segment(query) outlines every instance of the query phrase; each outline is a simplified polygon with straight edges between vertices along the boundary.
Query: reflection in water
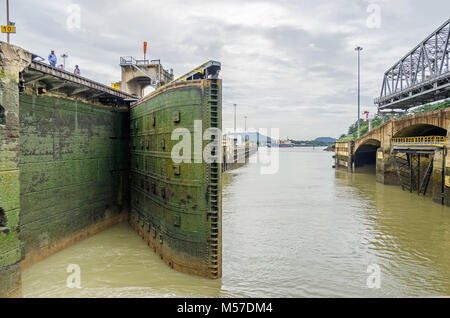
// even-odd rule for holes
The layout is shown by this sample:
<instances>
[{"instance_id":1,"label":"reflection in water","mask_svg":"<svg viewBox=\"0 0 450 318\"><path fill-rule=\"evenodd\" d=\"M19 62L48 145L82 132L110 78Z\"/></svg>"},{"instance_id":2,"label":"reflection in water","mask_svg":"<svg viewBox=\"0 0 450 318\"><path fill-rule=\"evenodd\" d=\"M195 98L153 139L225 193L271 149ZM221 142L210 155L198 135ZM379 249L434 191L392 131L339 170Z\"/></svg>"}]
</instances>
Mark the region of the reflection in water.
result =
<instances>
[{"instance_id":1,"label":"reflection in water","mask_svg":"<svg viewBox=\"0 0 450 318\"><path fill-rule=\"evenodd\" d=\"M161 261L135 233L127 223L122 223L62 251L39 263L34 265L23 273L23 291L24 297L168 297L172 296L193 297L202 294L214 297L218 297L221 284L219 280L211 280L188 276L172 270ZM70 274L66 272L67 264L79 264L81 271L81 289L71 289L66 286L66 281Z\"/></svg>"},{"instance_id":2,"label":"reflection in water","mask_svg":"<svg viewBox=\"0 0 450 318\"><path fill-rule=\"evenodd\" d=\"M121 224L56 254L25 271L23 275L23 292L25 297L166 297L344 297L425 296L450 294L450 261L449 257L450 239L450 209L396 187L377 184L373 174L350 174L331 169L331 154L317 148L280 149L280 170L275 175L261 175L258 164L254 164L229 172L223 194L223 279L210 280L182 274L168 268L126 224ZM81 289L66 288L67 265L72 263L81 265ZM381 269L381 289L369 289L366 284L368 276L367 267L371 264L378 264Z\"/></svg>"},{"instance_id":3,"label":"reflection in water","mask_svg":"<svg viewBox=\"0 0 450 318\"><path fill-rule=\"evenodd\" d=\"M342 184L352 188L358 200L362 199L370 205L365 212L366 221L369 228L362 236L364 244L368 247L371 254L378 259L378 263L384 270L384 274L388 279L383 280L383 289L389 290L391 295L450 295L450 259L449 255L450 241L450 208L432 202L430 198L420 197L416 194L402 191L400 187L375 184L375 187L370 186L375 176L361 174L353 175L337 171L336 176Z\"/></svg>"}]
</instances>

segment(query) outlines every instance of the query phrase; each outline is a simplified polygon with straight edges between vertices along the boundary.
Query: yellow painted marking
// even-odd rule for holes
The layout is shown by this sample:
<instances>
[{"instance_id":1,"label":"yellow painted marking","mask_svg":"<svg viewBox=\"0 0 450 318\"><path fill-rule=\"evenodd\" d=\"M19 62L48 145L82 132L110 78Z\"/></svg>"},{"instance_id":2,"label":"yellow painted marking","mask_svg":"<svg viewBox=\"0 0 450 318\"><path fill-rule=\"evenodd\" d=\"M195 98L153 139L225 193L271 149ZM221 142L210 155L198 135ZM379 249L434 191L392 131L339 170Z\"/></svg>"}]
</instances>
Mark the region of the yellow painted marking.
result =
<instances>
[{"instance_id":1,"label":"yellow painted marking","mask_svg":"<svg viewBox=\"0 0 450 318\"><path fill-rule=\"evenodd\" d=\"M1 32L4 33L16 33L16 31L15 26L9 25L2 25L1 28Z\"/></svg>"},{"instance_id":2,"label":"yellow painted marking","mask_svg":"<svg viewBox=\"0 0 450 318\"><path fill-rule=\"evenodd\" d=\"M447 143L447 138L444 136L426 136L424 137L407 137L393 138L392 141L393 144L401 145L402 144L410 146L424 146L424 145L428 146L445 147Z\"/></svg>"},{"instance_id":3,"label":"yellow painted marking","mask_svg":"<svg viewBox=\"0 0 450 318\"><path fill-rule=\"evenodd\" d=\"M450 187L450 176L445 176L445 185L446 187Z\"/></svg>"}]
</instances>

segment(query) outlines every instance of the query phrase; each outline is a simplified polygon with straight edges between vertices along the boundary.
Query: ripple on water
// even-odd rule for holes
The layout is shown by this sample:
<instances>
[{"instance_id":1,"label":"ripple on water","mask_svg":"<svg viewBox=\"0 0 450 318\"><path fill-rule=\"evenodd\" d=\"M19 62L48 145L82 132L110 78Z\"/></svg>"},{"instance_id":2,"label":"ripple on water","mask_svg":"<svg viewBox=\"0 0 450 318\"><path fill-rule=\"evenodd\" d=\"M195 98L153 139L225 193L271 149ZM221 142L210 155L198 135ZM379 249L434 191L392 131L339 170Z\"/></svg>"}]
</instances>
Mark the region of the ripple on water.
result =
<instances>
[{"instance_id":1,"label":"ripple on water","mask_svg":"<svg viewBox=\"0 0 450 318\"><path fill-rule=\"evenodd\" d=\"M291 149L280 151L280 169L275 175L262 175L256 163L227 173L223 194L223 279L209 280L178 273L165 266L127 224L120 224L58 253L26 270L23 274L23 293L25 297L302 297L375 297L398 296L441 296L450 294L450 209L434 203L428 198L419 197L395 187L376 184L374 175L344 173L331 169L332 155L319 149ZM66 288L67 264L80 264L82 289L77 290ZM378 264L381 269L381 289L367 289L367 269L369 264Z\"/></svg>"}]
</instances>

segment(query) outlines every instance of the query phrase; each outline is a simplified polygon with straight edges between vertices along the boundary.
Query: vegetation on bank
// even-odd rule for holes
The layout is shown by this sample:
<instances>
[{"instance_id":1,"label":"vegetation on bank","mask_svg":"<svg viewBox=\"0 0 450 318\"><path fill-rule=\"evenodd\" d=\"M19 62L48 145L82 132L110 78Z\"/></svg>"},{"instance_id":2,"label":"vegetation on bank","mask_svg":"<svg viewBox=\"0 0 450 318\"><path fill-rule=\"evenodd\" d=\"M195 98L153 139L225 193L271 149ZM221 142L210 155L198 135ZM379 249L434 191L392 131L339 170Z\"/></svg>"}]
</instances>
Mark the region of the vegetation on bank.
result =
<instances>
[{"instance_id":1,"label":"vegetation on bank","mask_svg":"<svg viewBox=\"0 0 450 318\"><path fill-rule=\"evenodd\" d=\"M392 119L407 116L413 114L418 114L428 112L445 108L450 107L450 100L445 100L445 101L438 103L421 106L410 111L410 112L390 114L384 114L384 123ZM357 139L357 121L349 127L347 134L342 134L339 139L339 141L349 141ZM383 117L381 114L377 114L371 121L372 129L373 129L383 124ZM363 136L368 133L368 123L364 120L360 118L360 135Z\"/></svg>"}]
</instances>

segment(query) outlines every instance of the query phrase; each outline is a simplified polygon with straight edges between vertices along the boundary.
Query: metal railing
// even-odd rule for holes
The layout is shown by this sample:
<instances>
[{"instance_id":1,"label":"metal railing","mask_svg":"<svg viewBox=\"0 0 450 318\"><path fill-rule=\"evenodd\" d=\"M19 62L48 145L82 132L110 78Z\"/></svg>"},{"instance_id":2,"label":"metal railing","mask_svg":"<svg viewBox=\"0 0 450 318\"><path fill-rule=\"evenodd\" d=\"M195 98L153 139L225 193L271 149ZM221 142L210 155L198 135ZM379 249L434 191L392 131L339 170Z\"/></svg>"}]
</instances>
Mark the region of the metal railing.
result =
<instances>
[{"instance_id":1,"label":"metal railing","mask_svg":"<svg viewBox=\"0 0 450 318\"><path fill-rule=\"evenodd\" d=\"M424 136L422 137L405 137L393 138L392 141L393 145L403 146L415 146L419 147L422 146L445 147L447 143L447 138L444 136Z\"/></svg>"},{"instance_id":2,"label":"metal railing","mask_svg":"<svg viewBox=\"0 0 450 318\"><path fill-rule=\"evenodd\" d=\"M155 59L151 60L145 59L135 59L134 57L130 56L122 56L124 57L120 57L120 65L122 66L126 66L131 65L129 66L136 65L160 65L161 63L160 59Z\"/></svg>"},{"instance_id":3,"label":"metal railing","mask_svg":"<svg viewBox=\"0 0 450 318\"><path fill-rule=\"evenodd\" d=\"M168 85L173 83L186 81L190 79L192 80L196 78L206 78L210 75L217 77L221 68L221 63L216 61L210 60L197 67L185 74L173 80L166 85ZM202 76L199 75L201 74Z\"/></svg>"},{"instance_id":4,"label":"metal railing","mask_svg":"<svg viewBox=\"0 0 450 318\"><path fill-rule=\"evenodd\" d=\"M121 98L127 99L128 98L134 98L134 96L122 91L116 90L113 88L81 76L75 75L73 73L53 67L45 63L36 61L32 61L27 69L49 75L64 81L79 84L101 92Z\"/></svg>"}]
</instances>

